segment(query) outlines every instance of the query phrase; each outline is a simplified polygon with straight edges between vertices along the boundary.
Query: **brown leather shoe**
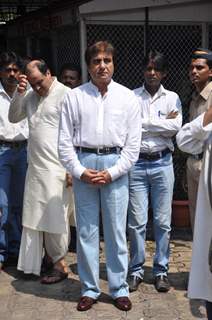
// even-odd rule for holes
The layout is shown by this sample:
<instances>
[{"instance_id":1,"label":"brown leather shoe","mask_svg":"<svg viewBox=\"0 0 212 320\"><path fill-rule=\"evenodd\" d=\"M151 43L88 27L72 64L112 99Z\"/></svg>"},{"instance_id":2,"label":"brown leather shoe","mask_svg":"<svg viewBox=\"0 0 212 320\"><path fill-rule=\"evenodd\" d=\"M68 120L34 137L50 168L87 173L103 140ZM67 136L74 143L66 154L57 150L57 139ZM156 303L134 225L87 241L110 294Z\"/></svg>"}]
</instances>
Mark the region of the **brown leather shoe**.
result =
<instances>
[{"instance_id":1,"label":"brown leather shoe","mask_svg":"<svg viewBox=\"0 0 212 320\"><path fill-rule=\"evenodd\" d=\"M128 311L132 308L132 304L130 300L127 296L122 296L124 297L120 297L114 300L114 303L117 308L123 311Z\"/></svg>"},{"instance_id":2,"label":"brown leather shoe","mask_svg":"<svg viewBox=\"0 0 212 320\"><path fill-rule=\"evenodd\" d=\"M84 311L89 310L92 306L93 304L97 302L98 301L90 297L86 296L82 296L80 299L80 300L77 306L77 310L80 311Z\"/></svg>"}]
</instances>

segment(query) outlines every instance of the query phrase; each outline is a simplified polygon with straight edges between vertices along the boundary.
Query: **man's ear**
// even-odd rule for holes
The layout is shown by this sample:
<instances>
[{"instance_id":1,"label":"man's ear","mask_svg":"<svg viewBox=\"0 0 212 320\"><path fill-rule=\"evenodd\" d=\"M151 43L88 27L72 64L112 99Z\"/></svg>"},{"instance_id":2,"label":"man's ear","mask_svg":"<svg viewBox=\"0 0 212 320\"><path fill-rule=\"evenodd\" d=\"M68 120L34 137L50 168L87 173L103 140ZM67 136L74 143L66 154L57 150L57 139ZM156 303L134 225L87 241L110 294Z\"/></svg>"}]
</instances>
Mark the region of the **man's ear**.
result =
<instances>
[{"instance_id":1,"label":"man's ear","mask_svg":"<svg viewBox=\"0 0 212 320\"><path fill-rule=\"evenodd\" d=\"M210 68L209 73L210 78L212 79L212 68Z\"/></svg>"},{"instance_id":2,"label":"man's ear","mask_svg":"<svg viewBox=\"0 0 212 320\"><path fill-rule=\"evenodd\" d=\"M51 77L51 73L49 69L48 68L45 75L48 76L50 75Z\"/></svg>"}]
</instances>

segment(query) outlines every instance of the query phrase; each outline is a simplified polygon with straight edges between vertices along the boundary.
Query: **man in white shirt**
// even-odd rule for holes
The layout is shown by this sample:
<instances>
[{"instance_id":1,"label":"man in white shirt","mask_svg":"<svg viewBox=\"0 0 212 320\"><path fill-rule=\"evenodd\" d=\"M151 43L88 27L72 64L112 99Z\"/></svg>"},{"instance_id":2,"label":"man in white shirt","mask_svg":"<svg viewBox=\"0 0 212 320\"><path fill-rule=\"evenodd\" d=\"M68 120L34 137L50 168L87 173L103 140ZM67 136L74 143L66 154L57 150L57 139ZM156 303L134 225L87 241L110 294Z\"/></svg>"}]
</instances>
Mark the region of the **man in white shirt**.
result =
<instances>
[{"instance_id":1,"label":"man in white shirt","mask_svg":"<svg viewBox=\"0 0 212 320\"><path fill-rule=\"evenodd\" d=\"M139 101L141 110L142 134L142 139L140 149L139 159L129 172L129 188L130 192L128 216L128 228L130 244L130 260L128 282L130 291L136 291L144 276L145 249L146 227L148 220L149 198L150 200L153 213L154 234L156 245L156 250L153 263L153 273L156 289L160 292L168 292L170 285L167 276L169 257L169 245L171 226L172 198L173 193L174 177L172 158L172 153L174 149L172 138L180 128L182 123L181 107L181 103L177 94L167 90L161 85L161 81L166 77L167 71L167 61L164 55L156 51L151 51L143 60L144 74L144 85L134 91Z\"/></svg>"},{"instance_id":2,"label":"man in white shirt","mask_svg":"<svg viewBox=\"0 0 212 320\"><path fill-rule=\"evenodd\" d=\"M208 110L189 123L184 125L177 135L177 144L182 151L195 155L204 151L203 164L200 176L198 191L194 232L191 269L189 277L188 297L192 299L202 299L206 301L206 306L208 318L210 320L212 319L212 231L212 153L212 104ZM212 55L208 53L208 57L212 62Z\"/></svg>"},{"instance_id":3,"label":"man in white shirt","mask_svg":"<svg viewBox=\"0 0 212 320\"><path fill-rule=\"evenodd\" d=\"M56 283L68 277L68 269L64 259L68 249L69 227L68 207L69 203L69 192L66 186L66 172L59 161L57 149L58 133L61 105L64 96L70 89L59 82L56 78L52 76L47 64L42 60L33 60L26 65L26 75L19 75L19 84L10 105L9 116L9 120L14 123L27 118L29 125L28 164L24 195L23 216L22 224L23 228L18 264L18 269L27 274L31 274L40 275L43 252L44 246L51 263L48 264L52 267L49 273L41 278L41 283L48 284ZM27 90L28 80L32 89Z\"/></svg>"},{"instance_id":4,"label":"man in white shirt","mask_svg":"<svg viewBox=\"0 0 212 320\"><path fill-rule=\"evenodd\" d=\"M109 290L116 307L122 310L127 311L131 309L131 303L128 297L128 285L126 281L128 262L128 256L126 238L126 225L128 198L128 171L138 157L140 143L141 129L140 112L137 100L133 92L112 80L114 68L115 51L111 44L105 41L100 41L86 49L85 57L91 81L74 89L66 96L61 116L59 139L59 157L65 168L73 175L73 186L75 199L78 241L77 245L78 269L80 280L82 285L81 298L77 306L78 311L84 311L90 309L97 300L100 294L99 279L99 213L101 208L104 233L107 273L109 284Z\"/></svg>"},{"instance_id":5,"label":"man in white shirt","mask_svg":"<svg viewBox=\"0 0 212 320\"><path fill-rule=\"evenodd\" d=\"M21 223L23 196L25 177L27 166L27 152L26 150L28 134L28 127L26 121L22 121L16 124L11 124L8 119L9 105L18 83L17 79L21 71L22 63L19 57L13 52L3 52L0 56L0 76L1 80L0 85L0 271L5 263L10 264L17 264L21 235Z\"/></svg>"},{"instance_id":6,"label":"man in white shirt","mask_svg":"<svg viewBox=\"0 0 212 320\"><path fill-rule=\"evenodd\" d=\"M73 89L75 88L81 84L81 68L77 65L70 63L66 63L62 65L59 74L59 80L65 85Z\"/></svg>"}]
</instances>

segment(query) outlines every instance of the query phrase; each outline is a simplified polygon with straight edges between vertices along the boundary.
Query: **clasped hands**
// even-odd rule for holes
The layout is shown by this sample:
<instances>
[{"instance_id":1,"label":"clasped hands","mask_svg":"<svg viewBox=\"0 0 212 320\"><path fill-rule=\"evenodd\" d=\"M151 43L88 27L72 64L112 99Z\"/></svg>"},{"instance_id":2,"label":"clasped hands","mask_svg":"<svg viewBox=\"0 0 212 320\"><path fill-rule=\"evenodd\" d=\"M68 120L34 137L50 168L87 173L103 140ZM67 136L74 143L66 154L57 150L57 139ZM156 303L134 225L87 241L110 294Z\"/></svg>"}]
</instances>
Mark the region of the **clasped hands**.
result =
<instances>
[{"instance_id":1,"label":"clasped hands","mask_svg":"<svg viewBox=\"0 0 212 320\"><path fill-rule=\"evenodd\" d=\"M111 176L107 170L98 171L96 170L90 169L86 169L81 176L81 180L87 183L97 185L102 185L110 183L112 181Z\"/></svg>"}]
</instances>

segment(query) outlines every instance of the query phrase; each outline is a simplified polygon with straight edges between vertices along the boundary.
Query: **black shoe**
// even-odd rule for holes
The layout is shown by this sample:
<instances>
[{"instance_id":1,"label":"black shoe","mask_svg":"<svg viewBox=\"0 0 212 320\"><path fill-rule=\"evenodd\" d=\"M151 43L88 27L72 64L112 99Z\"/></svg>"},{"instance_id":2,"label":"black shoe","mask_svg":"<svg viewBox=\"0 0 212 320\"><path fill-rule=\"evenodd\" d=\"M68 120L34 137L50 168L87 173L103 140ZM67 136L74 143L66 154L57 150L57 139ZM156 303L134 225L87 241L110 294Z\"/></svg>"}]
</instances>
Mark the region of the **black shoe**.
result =
<instances>
[{"instance_id":1,"label":"black shoe","mask_svg":"<svg viewBox=\"0 0 212 320\"><path fill-rule=\"evenodd\" d=\"M165 275L159 275L155 277L155 287L158 292L168 292L170 288L170 284L167 276Z\"/></svg>"},{"instance_id":2,"label":"black shoe","mask_svg":"<svg viewBox=\"0 0 212 320\"><path fill-rule=\"evenodd\" d=\"M130 275L127 280L129 286L129 290L130 292L137 291L138 288L140 283L144 280L143 279L135 275Z\"/></svg>"}]
</instances>

